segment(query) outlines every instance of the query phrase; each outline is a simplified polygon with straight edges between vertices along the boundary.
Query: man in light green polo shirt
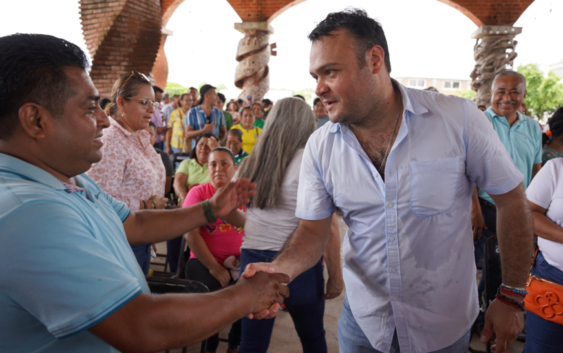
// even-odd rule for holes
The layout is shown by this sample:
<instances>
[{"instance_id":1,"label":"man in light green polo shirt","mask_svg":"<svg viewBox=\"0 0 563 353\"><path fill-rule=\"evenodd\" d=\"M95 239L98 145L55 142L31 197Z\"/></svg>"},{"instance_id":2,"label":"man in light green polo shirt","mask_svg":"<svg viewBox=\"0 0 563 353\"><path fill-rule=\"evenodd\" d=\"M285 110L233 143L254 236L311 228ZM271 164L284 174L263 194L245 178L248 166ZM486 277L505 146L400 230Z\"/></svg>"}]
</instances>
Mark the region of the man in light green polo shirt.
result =
<instances>
[{"instance_id":1,"label":"man in light green polo shirt","mask_svg":"<svg viewBox=\"0 0 563 353\"><path fill-rule=\"evenodd\" d=\"M498 74L494 79L491 90L491 106L484 112L504 145L516 166L524 176L523 185L526 189L541 167L542 157L542 134L539 124L534 120L522 114L518 110L522 104L526 95L526 78L516 71L505 71ZM476 188L472 201L472 223L474 234L476 264L480 261L483 255L484 242L491 235L496 234L496 207L491 197L481 189Z\"/></svg>"}]
</instances>

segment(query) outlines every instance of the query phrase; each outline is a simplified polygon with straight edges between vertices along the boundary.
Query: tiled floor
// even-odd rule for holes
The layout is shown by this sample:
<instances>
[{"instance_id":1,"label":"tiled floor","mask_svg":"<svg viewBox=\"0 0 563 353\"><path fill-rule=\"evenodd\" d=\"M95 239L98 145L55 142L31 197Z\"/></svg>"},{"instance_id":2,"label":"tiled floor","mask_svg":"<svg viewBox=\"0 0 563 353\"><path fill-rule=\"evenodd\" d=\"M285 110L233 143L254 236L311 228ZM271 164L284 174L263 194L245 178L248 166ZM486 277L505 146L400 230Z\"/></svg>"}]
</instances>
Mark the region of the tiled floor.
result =
<instances>
[{"instance_id":1,"label":"tiled floor","mask_svg":"<svg viewBox=\"0 0 563 353\"><path fill-rule=\"evenodd\" d=\"M280 312L277 316L271 341L269 353L298 353L302 352L301 345L290 316L287 312ZM329 353L339 353L337 335L337 323L341 312L344 295L344 293L337 298L327 301L325 308L325 313L324 320L328 350ZM523 348L523 343L519 342L514 342L512 346L506 353L521 353ZM474 337L471 344L472 348L485 352L485 346L479 342L477 337ZM189 346L186 352L193 353L200 353L200 344ZM341 237L343 239L347 228L340 216L339 222ZM222 353L226 352L228 347L226 342L220 342L217 353ZM227 327L220 332L220 338L226 339L229 331L229 327ZM156 245L160 253L166 253L166 246L164 243ZM170 351L173 353L181 353L182 349L177 349ZM155 267L158 271L162 268Z\"/></svg>"}]
</instances>

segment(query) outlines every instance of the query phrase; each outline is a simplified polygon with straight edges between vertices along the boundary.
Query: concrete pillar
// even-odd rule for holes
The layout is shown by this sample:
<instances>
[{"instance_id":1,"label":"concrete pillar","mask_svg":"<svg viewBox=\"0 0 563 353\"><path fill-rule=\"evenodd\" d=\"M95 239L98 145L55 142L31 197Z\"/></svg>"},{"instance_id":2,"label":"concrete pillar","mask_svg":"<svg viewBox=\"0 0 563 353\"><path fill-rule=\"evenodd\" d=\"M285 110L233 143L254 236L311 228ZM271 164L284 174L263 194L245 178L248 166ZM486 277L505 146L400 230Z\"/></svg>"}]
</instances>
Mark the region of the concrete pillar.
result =
<instances>
[{"instance_id":1,"label":"concrete pillar","mask_svg":"<svg viewBox=\"0 0 563 353\"><path fill-rule=\"evenodd\" d=\"M275 49L275 44L269 45L269 35L273 33L273 28L266 22L244 22L235 24L235 28L245 35L239 42L237 50L236 59L239 63L237 66L235 74L235 86L243 90L238 97L246 101L248 96L251 96L254 102L261 101L269 89L269 69L268 65L271 55L276 55Z\"/></svg>"},{"instance_id":2,"label":"concrete pillar","mask_svg":"<svg viewBox=\"0 0 563 353\"><path fill-rule=\"evenodd\" d=\"M491 97L490 92L493 79L500 72L513 69L513 62L517 55L515 49L517 42L513 38L522 31L522 27L502 26L493 26L485 25L480 27L472 34L472 38L476 39L476 43L474 49L475 67L470 76L472 80L471 88L477 92L477 96L474 99L477 105L482 105L489 106Z\"/></svg>"}]
</instances>

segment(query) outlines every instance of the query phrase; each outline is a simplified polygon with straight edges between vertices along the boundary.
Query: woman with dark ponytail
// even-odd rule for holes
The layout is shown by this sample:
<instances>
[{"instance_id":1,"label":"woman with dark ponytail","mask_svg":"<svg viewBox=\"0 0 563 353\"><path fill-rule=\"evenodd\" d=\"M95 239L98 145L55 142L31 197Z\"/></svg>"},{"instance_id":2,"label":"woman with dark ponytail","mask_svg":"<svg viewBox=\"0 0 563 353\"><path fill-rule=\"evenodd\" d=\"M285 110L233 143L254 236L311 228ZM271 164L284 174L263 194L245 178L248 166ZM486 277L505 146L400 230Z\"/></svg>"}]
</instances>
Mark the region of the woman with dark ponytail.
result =
<instances>
[{"instance_id":1,"label":"woman with dark ponytail","mask_svg":"<svg viewBox=\"0 0 563 353\"><path fill-rule=\"evenodd\" d=\"M542 138L543 147L542 160L542 167L549 160L555 158L563 158L563 107L558 109L548 121L549 130L543 133Z\"/></svg>"}]
</instances>

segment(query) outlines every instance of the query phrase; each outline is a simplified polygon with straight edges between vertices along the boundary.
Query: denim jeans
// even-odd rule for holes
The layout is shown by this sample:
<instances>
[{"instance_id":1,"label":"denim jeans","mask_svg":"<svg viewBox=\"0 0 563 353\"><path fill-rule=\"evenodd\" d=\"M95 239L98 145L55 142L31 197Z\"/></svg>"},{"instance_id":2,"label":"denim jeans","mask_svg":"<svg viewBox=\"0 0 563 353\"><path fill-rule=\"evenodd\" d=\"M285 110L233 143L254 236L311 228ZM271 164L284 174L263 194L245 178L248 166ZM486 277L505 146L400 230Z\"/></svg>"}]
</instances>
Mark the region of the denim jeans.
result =
<instances>
[{"instance_id":1,"label":"denim jeans","mask_svg":"<svg viewBox=\"0 0 563 353\"><path fill-rule=\"evenodd\" d=\"M181 249L182 239L183 235L178 237L167 241L167 258L171 274L172 273L176 273L179 259L181 254Z\"/></svg>"},{"instance_id":2,"label":"denim jeans","mask_svg":"<svg viewBox=\"0 0 563 353\"><path fill-rule=\"evenodd\" d=\"M142 270L145 275L149 275L148 274L150 268L151 254L151 245L149 244L142 244L144 245L131 246L131 247L138 262Z\"/></svg>"},{"instance_id":3,"label":"denim jeans","mask_svg":"<svg viewBox=\"0 0 563 353\"><path fill-rule=\"evenodd\" d=\"M563 352L563 326L553 322L546 320L539 316L528 311L526 314L526 341L523 353L559 353ZM541 252L539 252L536 259L536 265L532 270L532 274L556 283L563 284L563 272L552 266L546 261Z\"/></svg>"},{"instance_id":4,"label":"denim jeans","mask_svg":"<svg viewBox=\"0 0 563 353\"><path fill-rule=\"evenodd\" d=\"M319 261L315 266L294 279L288 286L291 295L284 302L292 318L303 348L303 353L327 353L327 348L323 323L325 301L321 298L324 294L324 282L322 261ZM267 352L272 334L275 318L266 320L251 320L243 317L241 343L238 353L252 353ZM247 264L259 262L271 262L278 252L262 250L241 249L241 269L245 268Z\"/></svg>"},{"instance_id":5,"label":"denim jeans","mask_svg":"<svg viewBox=\"0 0 563 353\"><path fill-rule=\"evenodd\" d=\"M339 322L337 331L340 353L383 353L373 347L354 318L350 308L347 295L344 300L343 307ZM470 331L450 346L431 353L467 353L470 341ZM400 353L400 348L396 331L395 331L392 342L390 353Z\"/></svg>"}]
</instances>

